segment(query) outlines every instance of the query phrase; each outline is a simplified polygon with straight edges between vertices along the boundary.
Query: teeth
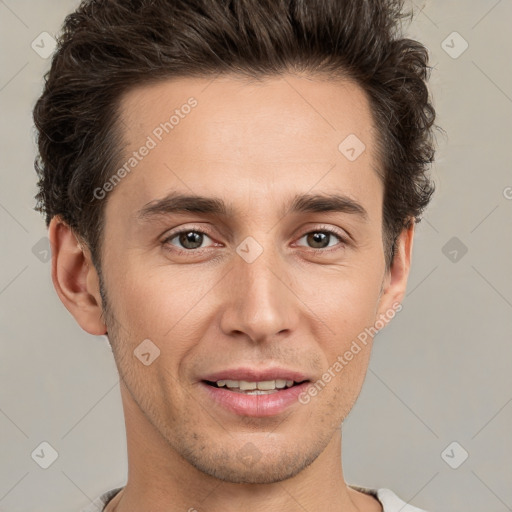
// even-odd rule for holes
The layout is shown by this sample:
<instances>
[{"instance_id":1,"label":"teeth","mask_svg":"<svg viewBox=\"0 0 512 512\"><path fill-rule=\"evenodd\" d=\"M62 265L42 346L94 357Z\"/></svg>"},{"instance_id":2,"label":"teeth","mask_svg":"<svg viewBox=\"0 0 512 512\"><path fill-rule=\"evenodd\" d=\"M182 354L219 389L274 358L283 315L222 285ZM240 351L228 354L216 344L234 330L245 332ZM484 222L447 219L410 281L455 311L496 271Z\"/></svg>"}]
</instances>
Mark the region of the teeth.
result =
<instances>
[{"instance_id":1,"label":"teeth","mask_svg":"<svg viewBox=\"0 0 512 512\"><path fill-rule=\"evenodd\" d=\"M231 391L248 395L264 395L276 393L279 391L277 389L267 390L261 390L257 389L255 390L243 391L239 389L233 388L229 391Z\"/></svg>"},{"instance_id":2,"label":"teeth","mask_svg":"<svg viewBox=\"0 0 512 512\"><path fill-rule=\"evenodd\" d=\"M276 385L276 381L274 380L270 381L266 381L258 382L257 385L257 389L262 390L271 390L276 388L275 383Z\"/></svg>"},{"instance_id":3,"label":"teeth","mask_svg":"<svg viewBox=\"0 0 512 512\"><path fill-rule=\"evenodd\" d=\"M253 390L257 388L258 387L256 382L239 381L239 389L243 391Z\"/></svg>"},{"instance_id":4,"label":"teeth","mask_svg":"<svg viewBox=\"0 0 512 512\"><path fill-rule=\"evenodd\" d=\"M247 391L248 392L256 390L257 391L270 391L278 389L288 388L293 386L294 382L293 380L276 379L276 380L253 382L239 380L241 381L229 380L220 380L216 382L218 387L226 387L233 390ZM264 394L255 392L250 394Z\"/></svg>"}]
</instances>

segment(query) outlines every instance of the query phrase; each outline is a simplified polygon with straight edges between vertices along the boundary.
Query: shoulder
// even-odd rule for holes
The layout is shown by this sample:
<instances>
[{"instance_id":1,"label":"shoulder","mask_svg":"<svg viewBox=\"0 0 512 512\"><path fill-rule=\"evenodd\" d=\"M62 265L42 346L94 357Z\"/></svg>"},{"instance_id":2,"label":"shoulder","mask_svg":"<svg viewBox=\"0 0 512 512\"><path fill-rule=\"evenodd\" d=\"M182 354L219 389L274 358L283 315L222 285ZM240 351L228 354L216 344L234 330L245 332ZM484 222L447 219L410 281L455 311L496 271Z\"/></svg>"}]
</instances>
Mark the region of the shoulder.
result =
<instances>
[{"instance_id":1,"label":"shoulder","mask_svg":"<svg viewBox=\"0 0 512 512\"><path fill-rule=\"evenodd\" d=\"M104 493L93 501L90 505L80 512L102 512L104 508L114 497L123 487L119 487L108 491Z\"/></svg>"},{"instance_id":2,"label":"shoulder","mask_svg":"<svg viewBox=\"0 0 512 512\"><path fill-rule=\"evenodd\" d=\"M384 512L426 512L426 511L408 504L398 497L394 492L389 489L384 488L376 489L372 489L354 485L350 485L350 487L360 492L374 496L381 504Z\"/></svg>"},{"instance_id":3,"label":"shoulder","mask_svg":"<svg viewBox=\"0 0 512 512\"><path fill-rule=\"evenodd\" d=\"M381 504L383 508L383 512L426 512L426 511L408 504L398 497L394 492L389 489L384 488L376 489L372 489L354 485L350 485L350 487L358 491L375 497ZM123 487L120 487L106 492L91 503L92 504L80 512L102 512L105 506Z\"/></svg>"}]
</instances>

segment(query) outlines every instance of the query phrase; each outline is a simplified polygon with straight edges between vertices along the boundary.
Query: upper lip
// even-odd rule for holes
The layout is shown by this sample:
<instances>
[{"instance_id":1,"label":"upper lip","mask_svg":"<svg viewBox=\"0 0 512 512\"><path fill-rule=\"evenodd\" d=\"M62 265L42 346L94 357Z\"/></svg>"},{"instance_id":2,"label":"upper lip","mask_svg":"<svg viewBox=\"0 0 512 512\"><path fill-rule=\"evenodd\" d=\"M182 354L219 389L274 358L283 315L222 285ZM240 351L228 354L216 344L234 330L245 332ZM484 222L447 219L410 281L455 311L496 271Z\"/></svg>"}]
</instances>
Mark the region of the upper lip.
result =
<instances>
[{"instance_id":1,"label":"upper lip","mask_svg":"<svg viewBox=\"0 0 512 512\"><path fill-rule=\"evenodd\" d=\"M301 382L310 379L302 373L297 371L284 368L276 367L264 369L258 369L246 367L238 367L240 368L227 369L212 373L202 378L202 380L213 382L221 380L229 380L255 382L268 381L280 379L287 380L292 380L296 382Z\"/></svg>"}]
</instances>

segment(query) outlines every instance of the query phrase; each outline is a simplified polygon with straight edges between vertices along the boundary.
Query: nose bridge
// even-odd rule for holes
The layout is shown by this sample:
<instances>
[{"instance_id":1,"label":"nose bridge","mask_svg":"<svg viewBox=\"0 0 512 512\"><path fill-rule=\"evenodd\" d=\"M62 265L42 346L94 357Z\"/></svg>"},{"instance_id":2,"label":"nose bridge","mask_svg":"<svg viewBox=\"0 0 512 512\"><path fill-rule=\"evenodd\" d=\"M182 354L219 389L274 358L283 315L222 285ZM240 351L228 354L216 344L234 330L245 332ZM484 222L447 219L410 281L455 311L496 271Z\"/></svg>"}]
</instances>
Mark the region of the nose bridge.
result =
<instances>
[{"instance_id":1,"label":"nose bridge","mask_svg":"<svg viewBox=\"0 0 512 512\"><path fill-rule=\"evenodd\" d=\"M230 287L229 298L224 305L221 324L222 328L226 334L231 334L236 331L244 333L254 340L263 340L282 332L295 329L298 310L293 292L286 285L285 266L276 248L270 244L266 244L264 248L253 239L248 238L239 245L235 256L228 286Z\"/></svg>"}]
</instances>

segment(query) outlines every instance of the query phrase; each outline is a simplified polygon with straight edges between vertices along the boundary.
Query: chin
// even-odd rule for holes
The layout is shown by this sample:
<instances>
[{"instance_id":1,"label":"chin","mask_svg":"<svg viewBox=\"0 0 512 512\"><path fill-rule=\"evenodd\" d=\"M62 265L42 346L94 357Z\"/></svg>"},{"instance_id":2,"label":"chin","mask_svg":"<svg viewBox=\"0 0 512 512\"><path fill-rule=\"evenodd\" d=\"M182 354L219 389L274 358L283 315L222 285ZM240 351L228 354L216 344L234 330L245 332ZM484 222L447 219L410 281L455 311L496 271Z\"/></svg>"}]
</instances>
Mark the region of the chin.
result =
<instances>
[{"instance_id":1,"label":"chin","mask_svg":"<svg viewBox=\"0 0 512 512\"><path fill-rule=\"evenodd\" d=\"M317 458L318 454L293 453L281 454L260 454L258 460L251 460L252 448L247 443L238 453L231 455L226 462L220 463L217 457L213 456L208 462L215 461L211 464L203 460L188 460L197 469L221 481L238 484L270 484L284 481L293 477L302 471ZM258 457L255 446L252 457Z\"/></svg>"}]
</instances>

